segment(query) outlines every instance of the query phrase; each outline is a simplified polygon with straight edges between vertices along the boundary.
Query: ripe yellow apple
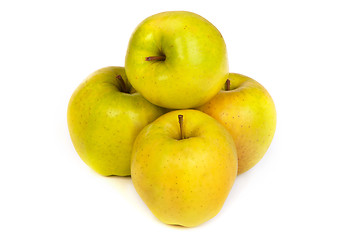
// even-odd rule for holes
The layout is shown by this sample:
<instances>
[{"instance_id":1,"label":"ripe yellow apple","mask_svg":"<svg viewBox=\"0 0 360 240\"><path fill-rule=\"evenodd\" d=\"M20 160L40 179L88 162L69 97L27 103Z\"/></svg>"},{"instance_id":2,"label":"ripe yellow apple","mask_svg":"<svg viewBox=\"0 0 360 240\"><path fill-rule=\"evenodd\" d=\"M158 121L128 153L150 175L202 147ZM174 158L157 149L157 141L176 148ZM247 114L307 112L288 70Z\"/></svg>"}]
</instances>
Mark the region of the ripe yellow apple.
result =
<instances>
[{"instance_id":1,"label":"ripe yellow apple","mask_svg":"<svg viewBox=\"0 0 360 240\"><path fill-rule=\"evenodd\" d=\"M132 35L128 46L125 63L125 70L130 82L138 92L139 92L149 101L159 106L172 109L181 109L197 107L205 103L218 93L228 76L228 65L227 52L225 42L221 34L215 26L202 17L192 12L180 11L170 11L156 14L149 17L139 24Z\"/></svg>"},{"instance_id":2,"label":"ripe yellow apple","mask_svg":"<svg viewBox=\"0 0 360 240\"><path fill-rule=\"evenodd\" d=\"M105 176L112 175L116 175L123 176L130 175L130 161L132 146L137 135L143 127L154 120L165 112L165 110L150 103L132 88L128 81L123 67L107 67L96 71L89 76L76 90L73 94L69 102L67 115L69 132L74 146L82 160L97 172Z\"/></svg>"},{"instance_id":3,"label":"ripe yellow apple","mask_svg":"<svg viewBox=\"0 0 360 240\"><path fill-rule=\"evenodd\" d=\"M223 126L211 117L197 110L179 110L165 114L147 126L140 132L135 141L132 154L131 175L136 190L155 216L164 223L189 227L196 226L214 217L221 209L228 195L237 175L237 158L235 145L231 136ZM178 121L179 116L183 119L180 125Z\"/></svg>"},{"instance_id":4,"label":"ripe yellow apple","mask_svg":"<svg viewBox=\"0 0 360 240\"><path fill-rule=\"evenodd\" d=\"M208 114L213 117L225 126L232 136L236 145L238 157L238 175L248 170L258 163L264 155L269 147L274 136L276 125L276 111L274 103L270 95L264 87L256 81L246 76L239 74L229 73L229 90L223 89L212 99L198 109Z\"/></svg>"}]
</instances>

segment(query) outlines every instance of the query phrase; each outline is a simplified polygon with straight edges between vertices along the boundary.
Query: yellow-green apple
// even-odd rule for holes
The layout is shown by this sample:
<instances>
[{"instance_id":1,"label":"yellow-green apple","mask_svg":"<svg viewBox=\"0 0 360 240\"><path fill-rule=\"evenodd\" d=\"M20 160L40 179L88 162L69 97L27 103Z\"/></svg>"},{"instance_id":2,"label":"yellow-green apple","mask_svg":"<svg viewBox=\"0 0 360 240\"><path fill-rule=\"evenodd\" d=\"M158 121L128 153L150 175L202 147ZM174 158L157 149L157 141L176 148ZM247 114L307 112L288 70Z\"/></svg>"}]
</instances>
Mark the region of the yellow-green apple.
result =
<instances>
[{"instance_id":1,"label":"yellow-green apple","mask_svg":"<svg viewBox=\"0 0 360 240\"><path fill-rule=\"evenodd\" d=\"M213 117L225 126L232 136L236 144L238 157L238 174L245 172L259 162L266 152L270 145L274 135L276 126L276 112L274 103L270 95L264 87L256 81L246 76L240 74L230 73L229 78L224 87L215 97L198 109L208 114Z\"/></svg>"},{"instance_id":2,"label":"yellow-green apple","mask_svg":"<svg viewBox=\"0 0 360 240\"><path fill-rule=\"evenodd\" d=\"M125 69L129 80L136 90L152 103L166 108L175 109L193 108L202 105L216 95L226 81L228 74L228 64L226 46L222 36L215 26L202 17L194 13L183 11L172 11L156 14L149 17L139 24L133 33L129 42L125 62Z\"/></svg>"},{"instance_id":3,"label":"yellow-green apple","mask_svg":"<svg viewBox=\"0 0 360 240\"><path fill-rule=\"evenodd\" d=\"M130 162L132 146L137 135L143 127L154 120L165 112L165 110L150 103L132 88L128 81L123 67L107 67L96 71L89 76L76 90L73 94L68 105L68 111L67 115L69 132L74 146L82 160L97 172L105 176L114 175L125 176L130 174Z\"/></svg>"},{"instance_id":4,"label":"yellow-green apple","mask_svg":"<svg viewBox=\"0 0 360 240\"><path fill-rule=\"evenodd\" d=\"M165 114L147 126L140 132L135 141L131 161L131 175L136 190L146 204L156 217L164 223L189 227L196 226L214 217L221 209L229 193L237 175L237 157L235 145L231 136L223 126L211 117L197 110L177 110Z\"/></svg>"}]
</instances>

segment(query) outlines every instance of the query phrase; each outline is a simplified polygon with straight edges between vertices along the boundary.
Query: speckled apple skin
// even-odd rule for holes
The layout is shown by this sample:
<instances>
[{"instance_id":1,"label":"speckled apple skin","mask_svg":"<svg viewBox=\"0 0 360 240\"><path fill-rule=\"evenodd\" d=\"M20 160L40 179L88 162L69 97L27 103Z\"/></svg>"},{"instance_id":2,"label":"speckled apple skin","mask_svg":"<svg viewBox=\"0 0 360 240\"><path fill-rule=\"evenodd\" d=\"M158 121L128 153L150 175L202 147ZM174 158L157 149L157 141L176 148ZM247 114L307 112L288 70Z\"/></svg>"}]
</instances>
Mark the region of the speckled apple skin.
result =
<instances>
[{"instance_id":1,"label":"speckled apple skin","mask_svg":"<svg viewBox=\"0 0 360 240\"><path fill-rule=\"evenodd\" d=\"M67 115L68 127L73 144L77 152L83 161L98 173L105 176L113 175L124 176L130 175L130 161L132 146L137 135L143 127L154 120L165 112L165 110L150 103L139 94L134 91L128 81L123 67L107 67L96 71L87 78L74 92L69 102ZM130 94L121 91L118 75L122 76L128 89L132 89Z\"/></svg>"},{"instance_id":2,"label":"speckled apple skin","mask_svg":"<svg viewBox=\"0 0 360 240\"><path fill-rule=\"evenodd\" d=\"M237 158L235 145L231 136L222 125L211 117L199 111L193 110L179 110L165 114L144 128L138 136L134 144L131 169L132 179L136 190L155 216L164 223L189 227L193 227L201 224L215 216L221 209L232 187L237 174ZM180 128L177 120L179 114L183 115L185 139L180 140Z\"/></svg>"},{"instance_id":3,"label":"speckled apple skin","mask_svg":"<svg viewBox=\"0 0 360 240\"><path fill-rule=\"evenodd\" d=\"M202 17L192 12L180 11L172 11L156 14L149 17L139 24L132 35L129 42L125 62L125 70L131 84L148 100L154 104L171 109L181 109L197 107L205 103L218 93L228 76L228 65L227 52L225 42L221 34L215 26ZM145 61L146 58L152 56L166 56L165 61Z\"/></svg>"},{"instance_id":4,"label":"speckled apple skin","mask_svg":"<svg viewBox=\"0 0 360 240\"><path fill-rule=\"evenodd\" d=\"M262 158L268 149L272 141L276 127L276 112L275 105L270 95L264 87L256 81L246 76L239 74L229 73L230 87L230 91L221 90L215 97L198 109L218 120L229 132L232 136L236 145L238 157L238 174L246 172L258 163Z\"/></svg>"}]
</instances>

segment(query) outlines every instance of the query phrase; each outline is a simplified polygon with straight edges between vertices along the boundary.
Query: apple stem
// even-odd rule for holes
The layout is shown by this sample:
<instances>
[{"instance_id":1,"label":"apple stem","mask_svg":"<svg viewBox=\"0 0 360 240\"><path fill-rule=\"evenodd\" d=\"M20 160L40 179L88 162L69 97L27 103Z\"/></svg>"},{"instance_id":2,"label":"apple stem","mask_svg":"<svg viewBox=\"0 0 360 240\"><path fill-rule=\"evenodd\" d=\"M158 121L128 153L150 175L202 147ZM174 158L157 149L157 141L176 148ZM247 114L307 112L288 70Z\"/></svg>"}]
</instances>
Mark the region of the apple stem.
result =
<instances>
[{"instance_id":1,"label":"apple stem","mask_svg":"<svg viewBox=\"0 0 360 240\"><path fill-rule=\"evenodd\" d=\"M180 137L181 141L183 139L185 139L184 129L183 124L183 115L178 115L180 130Z\"/></svg>"},{"instance_id":2,"label":"apple stem","mask_svg":"<svg viewBox=\"0 0 360 240\"><path fill-rule=\"evenodd\" d=\"M230 90L230 81L231 80L227 79L225 85L225 90L228 91Z\"/></svg>"},{"instance_id":3,"label":"apple stem","mask_svg":"<svg viewBox=\"0 0 360 240\"><path fill-rule=\"evenodd\" d=\"M166 57L167 56L149 56L151 57L147 57L146 56L145 61L165 61Z\"/></svg>"},{"instance_id":4,"label":"apple stem","mask_svg":"<svg viewBox=\"0 0 360 240\"><path fill-rule=\"evenodd\" d=\"M122 93L123 92L128 92L126 86L126 85L121 75L117 75L116 78L119 80Z\"/></svg>"}]
</instances>

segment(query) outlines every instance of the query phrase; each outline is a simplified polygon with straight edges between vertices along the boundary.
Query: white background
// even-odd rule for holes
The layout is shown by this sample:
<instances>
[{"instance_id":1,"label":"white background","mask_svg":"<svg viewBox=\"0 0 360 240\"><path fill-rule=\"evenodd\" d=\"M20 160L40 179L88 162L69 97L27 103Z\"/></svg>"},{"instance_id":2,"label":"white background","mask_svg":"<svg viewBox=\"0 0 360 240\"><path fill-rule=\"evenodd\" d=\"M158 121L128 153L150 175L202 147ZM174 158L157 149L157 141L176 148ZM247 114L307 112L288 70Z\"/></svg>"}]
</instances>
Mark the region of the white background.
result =
<instances>
[{"instance_id":1,"label":"white background","mask_svg":"<svg viewBox=\"0 0 360 240\"><path fill-rule=\"evenodd\" d=\"M360 96L359 92L360 72L360 8L357 1L258 1L159 1L155 0L139 1L0 1L0 114L0 239L146 239L197 239L229 237L239 239L360 239ZM159 222L152 214L136 193L129 177L101 177L83 163L73 148L68 132L66 118L67 104L72 93L85 77L97 69L111 65L123 66L128 41L133 30L145 18L156 13L170 10L188 10L202 15L219 29L227 43L230 71L248 75L263 84L273 97L277 108L277 130L269 151L257 166L237 178L233 188L222 210L215 218L195 228L172 227Z\"/></svg>"}]
</instances>

